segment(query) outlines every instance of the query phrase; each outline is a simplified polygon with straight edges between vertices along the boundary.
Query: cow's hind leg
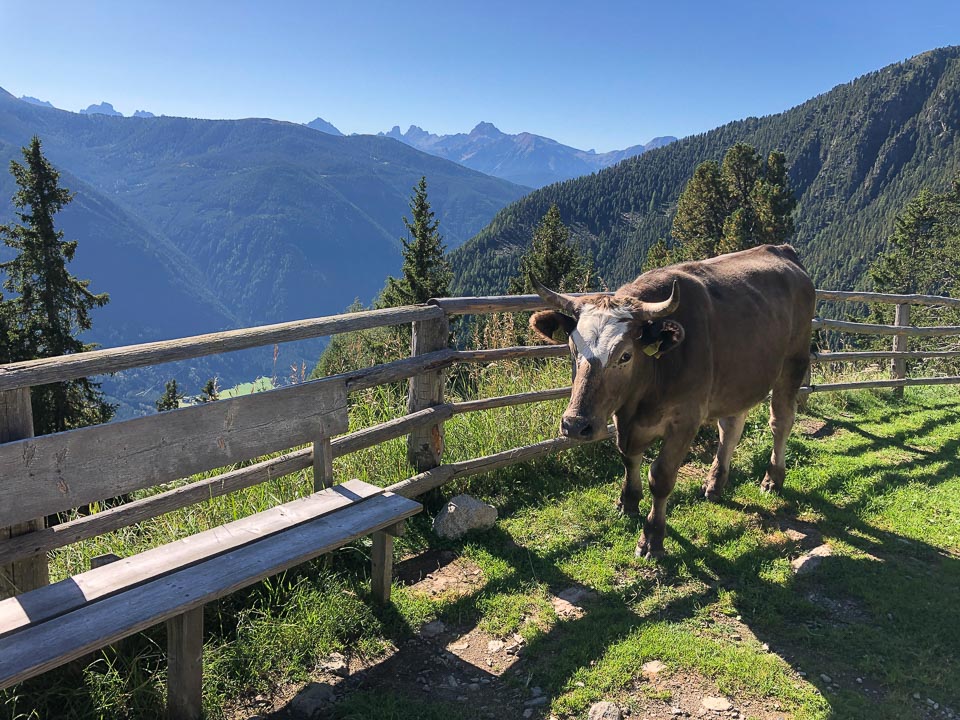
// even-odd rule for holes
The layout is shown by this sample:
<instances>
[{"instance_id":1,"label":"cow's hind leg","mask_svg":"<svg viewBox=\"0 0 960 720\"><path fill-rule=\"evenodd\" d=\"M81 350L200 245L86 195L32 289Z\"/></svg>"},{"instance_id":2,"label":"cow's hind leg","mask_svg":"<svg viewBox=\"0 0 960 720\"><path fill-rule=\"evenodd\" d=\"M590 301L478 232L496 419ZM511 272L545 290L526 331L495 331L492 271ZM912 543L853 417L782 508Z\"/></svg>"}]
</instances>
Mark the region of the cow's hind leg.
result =
<instances>
[{"instance_id":1,"label":"cow's hind leg","mask_svg":"<svg viewBox=\"0 0 960 720\"><path fill-rule=\"evenodd\" d=\"M715 502L719 500L728 480L730 463L734 450L742 435L748 412L745 411L741 414L718 419L719 435L719 442L717 454L703 486L704 497L708 500Z\"/></svg>"},{"instance_id":2,"label":"cow's hind leg","mask_svg":"<svg viewBox=\"0 0 960 720\"><path fill-rule=\"evenodd\" d=\"M761 484L761 489L766 492L778 492L782 489L785 477L785 454L787 441L795 420L798 394L805 374L809 366L809 359L791 361L788 367L773 388L771 400L770 427L773 434L773 449L766 474Z\"/></svg>"},{"instance_id":3,"label":"cow's hind leg","mask_svg":"<svg viewBox=\"0 0 960 720\"><path fill-rule=\"evenodd\" d=\"M674 487L678 470L688 452L698 428L673 431L665 436L658 458L651 464L649 472L649 486L653 500L651 510L644 523L643 534L637 545L635 553L636 557L656 558L664 555L664 542L666 523L666 502Z\"/></svg>"}]
</instances>

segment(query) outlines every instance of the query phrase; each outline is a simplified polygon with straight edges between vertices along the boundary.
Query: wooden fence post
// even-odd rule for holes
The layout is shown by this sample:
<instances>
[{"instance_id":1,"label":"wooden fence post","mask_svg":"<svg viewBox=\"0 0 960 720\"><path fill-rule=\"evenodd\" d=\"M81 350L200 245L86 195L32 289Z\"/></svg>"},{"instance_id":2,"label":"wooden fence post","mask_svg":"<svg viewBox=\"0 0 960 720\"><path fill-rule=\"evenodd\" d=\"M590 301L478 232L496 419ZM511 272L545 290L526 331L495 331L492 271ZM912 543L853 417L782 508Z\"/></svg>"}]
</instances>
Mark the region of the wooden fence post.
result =
<instances>
[{"instance_id":1,"label":"wooden fence post","mask_svg":"<svg viewBox=\"0 0 960 720\"><path fill-rule=\"evenodd\" d=\"M895 315L894 324L897 326L910 326L910 305L906 303L897 303L895 310ZM891 375L892 379L902 379L906 377L906 359L894 357L891 362ZM894 335L892 349L896 352L903 352L908 350L908 336L904 335ZM895 387L893 391L894 396L898 398L902 398L904 393L904 387Z\"/></svg>"},{"instance_id":2,"label":"wooden fence post","mask_svg":"<svg viewBox=\"0 0 960 720\"><path fill-rule=\"evenodd\" d=\"M314 493L329 487L334 484L333 467L333 455L330 438L324 438L321 440L313 443Z\"/></svg>"},{"instance_id":3,"label":"wooden fence post","mask_svg":"<svg viewBox=\"0 0 960 720\"><path fill-rule=\"evenodd\" d=\"M34 437L30 392L30 388L19 388L14 390L0 391L0 443ZM0 567L0 599L44 586L49 584L49 574L46 554L41 554ZM0 539L10 538L45 528L45 519L40 518L0 529ZM0 477L0 484L5 480Z\"/></svg>"},{"instance_id":4,"label":"wooden fence post","mask_svg":"<svg viewBox=\"0 0 960 720\"><path fill-rule=\"evenodd\" d=\"M442 422L412 431L408 438L407 455L410 463L419 473L439 465L444 446L444 428ZM449 340L449 323L446 314L437 318L412 322L411 355L417 356L447 348ZM443 402L444 374L442 369L413 377L409 380L407 413L413 413Z\"/></svg>"}]
</instances>

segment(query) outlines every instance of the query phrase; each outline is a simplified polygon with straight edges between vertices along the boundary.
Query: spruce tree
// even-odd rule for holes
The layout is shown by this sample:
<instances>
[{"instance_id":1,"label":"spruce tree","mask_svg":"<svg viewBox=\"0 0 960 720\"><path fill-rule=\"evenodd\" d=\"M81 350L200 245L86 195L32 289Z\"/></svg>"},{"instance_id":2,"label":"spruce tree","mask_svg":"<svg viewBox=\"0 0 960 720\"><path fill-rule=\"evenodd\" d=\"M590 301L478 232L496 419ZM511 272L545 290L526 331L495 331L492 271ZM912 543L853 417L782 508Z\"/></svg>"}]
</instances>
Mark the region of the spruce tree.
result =
<instances>
[{"instance_id":1,"label":"spruce tree","mask_svg":"<svg viewBox=\"0 0 960 720\"><path fill-rule=\"evenodd\" d=\"M531 273L546 286L563 292L586 291L590 283L591 264L585 260L575 245L571 242L569 229L563 224L558 205L553 203L534 231L531 244L520 260L518 275L510 279L509 292L515 294L533 294L535 291L530 282Z\"/></svg>"},{"instance_id":2,"label":"spruce tree","mask_svg":"<svg viewBox=\"0 0 960 720\"><path fill-rule=\"evenodd\" d=\"M878 291L902 294L960 295L960 176L958 176L947 193L937 194L925 189L909 202L902 213L895 219L893 232L888 241L887 250L876 258L869 271L875 287Z\"/></svg>"},{"instance_id":3,"label":"spruce tree","mask_svg":"<svg viewBox=\"0 0 960 720\"><path fill-rule=\"evenodd\" d=\"M439 229L439 222L435 217L428 200L426 179L422 176L410 201L411 219L403 218L408 237L400 239L403 247L402 254L404 259L401 278L388 277L386 285L377 302L378 307L388 307L422 303L434 297L442 297L449 294L449 286L452 276L449 263L445 256L445 248Z\"/></svg>"},{"instance_id":4,"label":"spruce tree","mask_svg":"<svg viewBox=\"0 0 960 720\"><path fill-rule=\"evenodd\" d=\"M644 268L658 267L674 262L705 259L719 254L741 250L761 244L776 244L786 242L795 232L793 217L796 201L788 181L785 156L777 151L771 152L765 160L748 144L738 143L728 149L721 164L709 160L700 164L679 198L671 232L674 244L666 253L663 247L650 248Z\"/></svg>"},{"instance_id":5,"label":"spruce tree","mask_svg":"<svg viewBox=\"0 0 960 720\"><path fill-rule=\"evenodd\" d=\"M0 238L17 253L13 259L0 264L6 275L4 287L12 295L1 304L10 340L10 360L17 361L71 354L93 349L95 345L84 343L75 336L92 328L90 311L106 304L109 299L107 293L95 294L89 290L89 281L76 278L66 269L76 253L77 241L63 241L64 233L55 229L54 216L74 198L68 190L59 186L59 174L43 156L40 139L35 136L28 147L22 149L24 164L11 160L10 169L19 188L12 199L19 223L0 225ZM115 407L105 401L98 385L84 378L32 388L31 392L35 433L44 434L107 421L114 415Z\"/></svg>"},{"instance_id":6,"label":"spruce tree","mask_svg":"<svg viewBox=\"0 0 960 720\"><path fill-rule=\"evenodd\" d=\"M166 382L164 392L158 399L155 404L158 412L162 412L179 408L180 402L184 396L174 378Z\"/></svg>"},{"instance_id":7,"label":"spruce tree","mask_svg":"<svg viewBox=\"0 0 960 720\"><path fill-rule=\"evenodd\" d=\"M219 400L220 396L220 390L217 378L210 378L204 385L199 396L199 402L210 402Z\"/></svg>"}]
</instances>

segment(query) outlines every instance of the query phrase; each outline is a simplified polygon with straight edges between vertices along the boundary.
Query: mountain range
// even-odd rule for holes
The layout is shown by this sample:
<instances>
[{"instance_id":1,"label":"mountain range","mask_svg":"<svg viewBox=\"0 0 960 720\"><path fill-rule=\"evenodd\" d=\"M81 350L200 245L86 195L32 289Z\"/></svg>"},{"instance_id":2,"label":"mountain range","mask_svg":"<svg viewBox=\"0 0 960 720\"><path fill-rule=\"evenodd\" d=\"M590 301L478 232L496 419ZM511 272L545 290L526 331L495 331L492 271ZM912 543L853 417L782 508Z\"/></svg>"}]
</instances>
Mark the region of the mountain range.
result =
<instances>
[{"instance_id":1,"label":"mountain range","mask_svg":"<svg viewBox=\"0 0 960 720\"><path fill-rule=\"evenodd\" d=\"M7 167L35 133L41 138L45 155L62 174L62 184L77 195L57 220L69 239L79 240L73 274L91 280L91 290L111 293L111 303L95 313L90 340L109 346L340 312L357 298L369 303L389 274L398 274L401 265L400 240L412 190L421 176L427 176L430 200L449 248L457 246L481 229L501 207L525 194L526 189L421 152L390 139L373 136L336 137L296 124L263 119L220 121L162 117L145 120L104 115L72 113L21 101L0 89L0 167ZM255 362L233 363L233 371L223 373L225 383L272 371L270 352ZM0 222L12 219L13 177L0 171ZM139 381L124 386L121 401L135 403L145 384Z\"/></svg>"},{"instance_id":2,"label":"mountain range","mask_svg":"<svg viewBox=\"0 0 960 720\"><path fill-rule=\"evenodd\" d=\"M552 204L557 203L563 220L585 252L594 259L603 282L612 288L637 276L650 246L669 233L678 197L698 164L711 159L719 162L730 145L743 141L766 153L777 148L787 156L790 181L798 200L794 243L819 288L853 289L865 286L867 270L893 228L893 217L924 187L940 193L960 170L960 46L931 51L863 76L779 114L736 121L634 157L595 174L544 187L501 210L480 234L452 254L457 294L504 292L536 225Z\"/></svg>"},{"instance_id":3,"label":"mountain range","mask_svg":"<svg viewBox=\"0 0 960 720\"><path fill-rule=\"evenodd\" d=\"M382 136L393 138L424 151L459 163L465 166L518 184L536 188L560 181L592 173L676 140L673 136L658 137L643 145L635 145L622 150L601 153L576 149L545 137L526 132L515 134L503 133L491 123L481 122L469 132L446 135L432 134L412 124L404 134L397 125Z\"/></svg>"}]
</instances>

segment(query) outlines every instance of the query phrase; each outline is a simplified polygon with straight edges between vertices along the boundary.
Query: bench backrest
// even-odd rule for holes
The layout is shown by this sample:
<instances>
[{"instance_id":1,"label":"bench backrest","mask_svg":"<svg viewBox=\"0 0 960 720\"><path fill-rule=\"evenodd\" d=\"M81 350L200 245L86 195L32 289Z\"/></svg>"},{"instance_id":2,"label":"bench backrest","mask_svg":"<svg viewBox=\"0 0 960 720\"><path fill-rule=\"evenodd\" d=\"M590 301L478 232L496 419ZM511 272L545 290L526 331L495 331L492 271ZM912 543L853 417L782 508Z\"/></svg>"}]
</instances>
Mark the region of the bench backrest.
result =
<instances>
[{"instance_id":1,"label":"bench backrest","mask_svg":"<svg viewBox=\"0 0 960 720\"><path fill-rule=\"evenodd\" d=\"M346 432L349 424L346 385L335 377L279 389L196 405L149 416L0 444L0 528L65 511L110 498Z\"/></svg>"}]
</instances>

